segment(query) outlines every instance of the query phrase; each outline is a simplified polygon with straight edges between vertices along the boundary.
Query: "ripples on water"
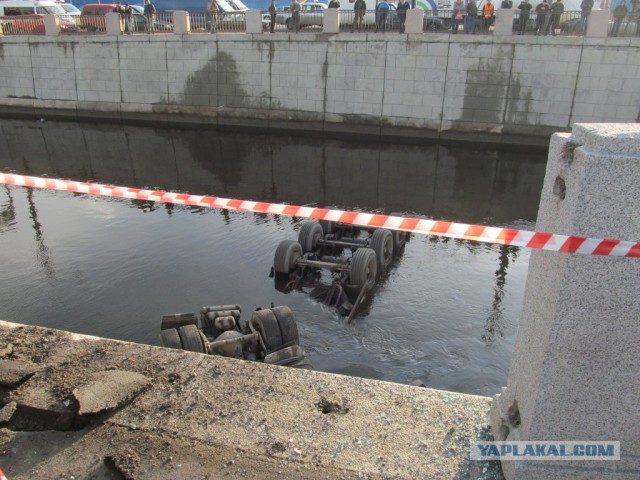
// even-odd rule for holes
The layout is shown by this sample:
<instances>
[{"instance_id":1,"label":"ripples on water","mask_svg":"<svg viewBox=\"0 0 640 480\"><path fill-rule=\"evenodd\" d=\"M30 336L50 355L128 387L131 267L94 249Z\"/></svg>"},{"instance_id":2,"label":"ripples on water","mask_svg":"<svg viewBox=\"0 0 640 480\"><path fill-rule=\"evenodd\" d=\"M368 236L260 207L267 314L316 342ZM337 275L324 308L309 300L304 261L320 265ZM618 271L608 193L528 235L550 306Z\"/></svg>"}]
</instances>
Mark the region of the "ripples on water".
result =
<instances>
[{"instance_id":1,"label":"ripples on water","mask_svg":"<svg viewBox=\"0 0 640 480\"><path fill-rule=\"evenodd\" d=\"M506 381L530 252L509 247L414 236L388 275L380 282L351 324L301 292L282 294L268 276L275 248L282 239L295 239L303 220L277 216L195 208L2 186L0 197L0 319L156 345L161 315L195 310L204 304L240 303L246 311L272 303L290 305L298 321L302 341L317 369L405 383L420 380L431 387L485 395L495 394ZM223 133L203 130L183 131L101 125L0 121L0 170L13 172L248 199L378 212L395 212L456 221L533 229L545 166L545 154L485 151L437 146L413 146Z\"/></svg>"}]
</instances>

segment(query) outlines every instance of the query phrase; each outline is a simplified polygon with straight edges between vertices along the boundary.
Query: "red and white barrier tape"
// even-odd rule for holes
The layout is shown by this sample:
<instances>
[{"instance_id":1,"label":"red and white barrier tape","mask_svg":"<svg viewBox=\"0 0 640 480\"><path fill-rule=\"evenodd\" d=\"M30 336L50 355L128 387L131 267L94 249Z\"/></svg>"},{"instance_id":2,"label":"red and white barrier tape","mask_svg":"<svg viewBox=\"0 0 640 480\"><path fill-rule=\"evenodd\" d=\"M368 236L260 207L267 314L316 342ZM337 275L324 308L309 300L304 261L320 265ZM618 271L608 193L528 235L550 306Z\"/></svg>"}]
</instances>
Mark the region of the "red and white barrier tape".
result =
<instances>
[{"instance_id":1,"label":"red and white barrier tape","mask_svg":"<svg viewBox=\"0 0 640 480\"><path fill-rule=\"evenodd\" d=\"M605 239L598 239L496 227L490 227L424 219L400 217L376 214L260 202L176 193L106 185L101 184L0 173L0 183L29 187L160 202L212 208L216 208L310 218L363 226L385 228L429 235L561 252L626 257L640 257L640 242Z\"/></svg>"}]
</instances>

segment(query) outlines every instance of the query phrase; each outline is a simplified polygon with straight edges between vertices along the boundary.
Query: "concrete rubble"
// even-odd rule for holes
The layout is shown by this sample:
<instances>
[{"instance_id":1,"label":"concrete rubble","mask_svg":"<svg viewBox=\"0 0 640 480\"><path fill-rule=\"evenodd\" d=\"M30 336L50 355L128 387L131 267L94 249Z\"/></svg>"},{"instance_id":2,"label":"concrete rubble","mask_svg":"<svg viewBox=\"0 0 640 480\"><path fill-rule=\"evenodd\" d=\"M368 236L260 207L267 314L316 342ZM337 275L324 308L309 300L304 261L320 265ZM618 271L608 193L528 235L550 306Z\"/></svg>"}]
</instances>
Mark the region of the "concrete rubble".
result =
<instances>
[{"instance_id":1,"label":"concrete rubble","mask_svg":"<svg viewBox=\"0 0 640 480\"><path fill-rule=\"evenodd\" d=\"M23 364L19 362L3 360L0 360L0 386L7 387L14 387L21 383L34 374L36 370L32 366Z\"/></svg>"},{"instance_id":2,"label":"concrete rubble","mask_svg":"<svg viewBox=\"0 0 640 480\"><path fill-rule=\"evenodd\" d=\"M94 374L94 380L79 387L73 390L73 395L79 405L78 415L95 414L104 411L114 410L123 404L128 402L149 384L149 380L143 375L133 372L113 370L111 371L101 371Z\"/></svg>"},{"instance_id":3,"label":"concrete rubble","mask_svg":"<svg viewBox=\"0 0 640 480\"><path fill-rule=\"evenodd\" d=\"M261 364L73 334L45 328L0 322L0 348L13 344L10 360L31 366L37 373L17 387L0 387L0 408L13 402L18 406L5 427L0 429L0 466L10 480L34 478L219 478L415 478L502 478L498 462L470 462L468 442L490 438L486 421L489 405L487 398L371 380ZM108 385L125 383L136 386L116 402L89 408L81 392L89 391L96 374Z\"/></svg>"}]
</instances>

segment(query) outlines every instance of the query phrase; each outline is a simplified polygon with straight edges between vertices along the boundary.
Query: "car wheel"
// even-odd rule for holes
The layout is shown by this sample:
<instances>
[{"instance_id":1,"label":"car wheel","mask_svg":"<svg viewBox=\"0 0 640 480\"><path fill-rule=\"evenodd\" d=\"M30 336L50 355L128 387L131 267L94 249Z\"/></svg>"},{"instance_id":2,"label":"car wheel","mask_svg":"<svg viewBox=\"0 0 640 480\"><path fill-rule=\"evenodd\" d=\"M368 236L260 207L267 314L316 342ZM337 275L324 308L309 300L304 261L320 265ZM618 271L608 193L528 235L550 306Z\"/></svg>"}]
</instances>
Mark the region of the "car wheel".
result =
<instances>
[{"instance_id":1,"label":"car wheel","mask_svg":"<svg viewBox=\"0 0 640 480\"><path fill-rule=\"evenodd\" d=\"M201 353L205 352L204 346L200 335L198 329L195 325L185 325L178 328L178 333L184 350Z\"/></svg>"},{"instance_id":2,"label":"car wheel","mask_svg":"<svg viewBox=\"0 0 640 480\"><path fill-rule=\"evenodd\" d=\"M280 328L277 320L273 311L266 309L253 311L251 323L261 336L268 353L272 352L278 349L283 345Z\"/></svg>"},{"instance_id":3,"label":"car wheel","mask_svg":"<svg viewBox=\"0 0 640 480\"><path fill-rule=\"evenodd\" d=\"M319 222L314 221L304 223L299 233L298 242L301 246L304 253L314 251L317 249L319 240L323 239L323 230Z\"/></svg>"},{"instance_id":4,"label":"car wheel","mask_svg":"<svg viewBox=\"0 0 640 480\"><path fill-rule=\"evenodd\" d=\"M395 230L392 231L393 243L394 255L398 255L404 248L408 238L410 234L406 232ZM391 212L390 216L402 217L404 213L396 212Z\"/></svg>"},{"instance_id":5,"label":"car wheel","mask_svg":"<svg viewBox=\"0 0 640 480\"><path fill-rule=\"evenodd\" d=\"M377 268L379 273L381 274L387 271L392 262L394 249L393 244L392 232L386 229L376 229L371 237L370 247L376 254L378 263Z\"/></svg>"},{"instance_id":6,"label":"car wheel","mask_svg":"<svg viewBox=\"0 0 640 480\"><path fill-rule=\"evenodd\" d=\"M303 253L301 245L297 242L290 240L283 240L277 247L274 257L274 269L276 273L284 274L288 274L295 269L297 260L302 257Z\"/></svg>"},{"instance_id":7,"label":"car wheel","mask_svg":"<svg viewBox=\"0 0 640 480\"><path fill-rule=\"evenodd\" d=\"M281 306L277 307L274 307L270 309L276 317L278 324L280 328L282 343L284 345L290 346L299 344L299 335L297 325L293 317L293 314L291 310L288 306Z\"/></svg>"},{"instance_id":8,"label":"car wheel","mask_svg":"<svg viewBox=\"0 0 640 480\"><path fill-rule=\"evenodd\" d=\"M160 334L160 345L167 348L176 349L182 349L181 341L177 329L173 328L171 329L162 330Z\"/></svg>"},{"instance_id":9,"label":"car wheel","mask_svg":"<svg viewBox=\"0 0 640 480\"><path fill-rule=\"evenodd\" d=\"M372 249L366 248L359 248L353 255L350 270L350 275L349 284L359 286L363 286L368 292L373 286L377 276L377 261L376 254Z\"/></svg>"}]
</instances>

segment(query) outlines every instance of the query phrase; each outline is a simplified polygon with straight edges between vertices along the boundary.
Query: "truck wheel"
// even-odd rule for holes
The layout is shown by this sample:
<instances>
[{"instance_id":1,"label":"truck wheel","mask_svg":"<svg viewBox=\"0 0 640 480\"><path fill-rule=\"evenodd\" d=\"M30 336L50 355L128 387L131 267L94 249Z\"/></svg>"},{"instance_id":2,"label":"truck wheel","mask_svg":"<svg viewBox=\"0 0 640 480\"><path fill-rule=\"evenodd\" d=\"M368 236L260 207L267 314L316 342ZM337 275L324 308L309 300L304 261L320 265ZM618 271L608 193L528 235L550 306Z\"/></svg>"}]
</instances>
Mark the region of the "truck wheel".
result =
<instances>
[{"instance_id":1,"label":"truck wheel","mask_svg":"<svg viewBox=\"0 0 640 480\"><path fill-rule=\"evenodd\" d=\"M178 331L182 345L183 349L194 352L204 353L204 347L198 328L194 325L186 325L178 328Z\"/></svg>"},{"instance_id":2,"label":"truck wheel","mask_svg":"<svg viewBox=\"0 0 640 480\"><path fill-rule=\"evenodd\" d=\"M267 353L274 351L281 347L282 343L282 339L278 322L273 312L269 309L255 310L252 315L251 322L254 327L260 334L267 350Z\"/></svg>"},{"instance_id":3,"label":"truck wheel","mask_svg":"<svg viewBox=\"0 0 640 480\"><path fill-rule=\"evenodd\" d=\"M265 355L264 363L266 363L283 366L292 364L296 362L302 362L305 358L305 353L303 349L297 345L293 346L282 348L266 356Z\"/></svg>"},{"instance_id":4,"label":"truck wheel","mask_svg":"<svg viewBox=\"0 0 640 480\"><path fill-rule=\"evenodd\" d=\"M306 357L305 358L298 362L288 365L289 367L301 369L311 370L315 370L310 360Z\"/></svg>"},{"instance_id":5,"label":"truck wheel","mask_svg":"<svg viewBox=\"0 0 640 480\"><path fill-rule=\"evenodd\" d=\"M328 234L335 233L337 230L337 224L335 221L321 220L319 222L322 228L324 234Z\"/></svg>"},{"instance_id":6,"label":"truck wheel","mask_svg":"<svg viewBox=\"0 0 640 480\"><path fill-rule=\"evenodd\" d=\"M176 349L181 350L182 346L178 332L174 327L170 329L162 330L159 335L160 345L167 348Z\"/></svg>"},{"instance_id":7,"label":"truck wheel","mask_svg":"<svg viewBox=\"0 0 640 480\"><path fill-rule=\"evenodd\" d=\"M407 236L411 233L394 230L392 231L393 243L393 251L394 255L398 255L404 248L407 240ZM404 215L399 212L393 212L390 216L401 217Z\"/></svg>"},{"instance_id":8,"label":"truck wheel","mask_svg":"<svg viewBox=\"0 0 640 480\"><path fill-rule=\"evenodd\" d=\"M364 286L366 290L370 290L373 286L375 282L377 273L377 263L376 254L371 248L359 248L354 253L351 262L349 283L352 285Z\"/></svg>"},{"instance_id":9,"label":"truck wheel","mask_svg":"<svg viewBox=\"0 0 640 480\"><path fill-rule=\"evenodd\" d=\"M298 242L290 240L284 240L277 247L274 258L274 268L276 273L289 274L296 266L296 261L301 258L303 253L301 245Z\"/></svg>"},{"instance_id":10,"label":"truck wheel","mask_svg":"<svg viewBox=\"0 0 640 480\"><path fill-rule=\"evenodd\" d=\"M378 272L381 274L387 271L393 259L393 240L391 231L384 229L376 229L371 237L370 247L376 254L378 265Z\"/></svg>"},{"instance_id":11,"label":"truck wheel","mask_svg":"<svg viewBox=\"0 0 640 480\"><path fill-rule=\"evenodd\" d=\"M291 309L287 306L278 306L271 309L277 319L281 334L282 344L286 346L297 345L299 344L299 334L296 322L294 319Z\"/></svg>"},{"instance_id":12,"label":"truck wheel","mask_svg":"<svg viewBox=\"0 0 640 480\"><path fill-rule=\"evenodd\" d=\"M323 239L323 230L321 226L318 222L305 222L299 232L298 243L301 245L303 253L311 252L316 250L318 245L318 240Z\"/></svg>"}]
</instances>

